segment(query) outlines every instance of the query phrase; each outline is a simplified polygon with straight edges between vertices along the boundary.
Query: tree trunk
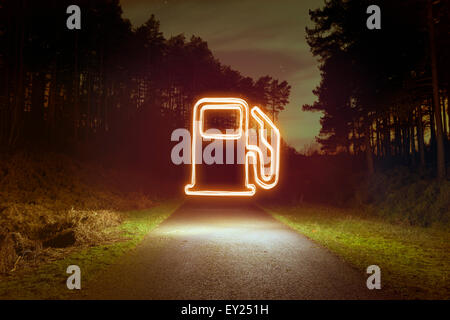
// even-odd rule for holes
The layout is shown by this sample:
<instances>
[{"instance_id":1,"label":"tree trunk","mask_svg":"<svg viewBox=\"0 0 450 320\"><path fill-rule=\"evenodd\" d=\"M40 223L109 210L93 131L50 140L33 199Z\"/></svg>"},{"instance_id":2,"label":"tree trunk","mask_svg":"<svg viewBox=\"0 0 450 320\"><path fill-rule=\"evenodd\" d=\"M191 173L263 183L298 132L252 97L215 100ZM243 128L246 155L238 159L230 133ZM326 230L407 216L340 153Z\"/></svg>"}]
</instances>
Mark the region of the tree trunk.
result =
<instances>
[{"instance_id":1,"label":"tree trunk","mask_svg":"<svg viewBox=\"0 0 450 320\"><path fill-rule=\"evenodd\" d=\"M425 158L424 135L422 117L421 107L420 104L417 108L417 113L416 117L417 125L417 136L419 151L420 161L420 165L421 167L425 167Z\"/></svg>"},{"instance_id":2,"label":"tree trunk","mask_svg":"<svg viewBox=\"0 0 450 320\"><path fill-rule=\"evenodd\" d=\"M77 141L78 139L79 115L79 85L80 81L79 68L78 54L79 56L78 47L78 31L75 30L74 54L74 89L73 87L74 93L74 109L73 130L74 140Z\"/></svg>"},{"instance_id":3,"label":"tree trunk","mask_svg":"<svg viewBox=\"0 0 450 320\"><path fill-rule=\"evenodd\" d=\"M440 181L445 178L445 154L443 138L443 134L441 114L440 106L439 102L438 81L436 54L435 44L434 25L432 7L432 1L428 0L428 26L430 47L431 61L432 80L433 92L433 98L434 112L436 120L436 129L437 159L437 177Z\"/></svg>"},{"instance_id":4,"label":"tree trunk","mask_svg":"<svg viewBox=\"0 0 450 320\"><path fill-rule=\"evenodd\" d=\"M374 173L374 166L373 159L372 148L370 142L370 137L371 133L370 126L369 123L366 127L364 140L365 142L365 152L367 164L368 173L369 175L373 175Z\"/></svg>"},{"instance_id":5,"label":"tree trunk","mask_svg":"<svg viewBox=\"0 0 450 320\"><path fill-rule=\"evenodd\" d=\"M436 144L436 138L435 121L433 107L431 99L428 99L427 106L428 104L429 110L428 108L430 123L430 131L431 133L430 138L430 142L431 150L434 152Z\"/></svg>"},{"instance_id":6,"label":"tree trunk","mask_svg":"<svg viewBox=\"0 0 450 320\"><path fill-rule=\"evenodd\" d=\"M411 110L413 111L411 114L410 112L409 121L409 141L410 147L411 157L410 157L412 165L415 166L416 164L416 149L415 142L414 117L413 113L414 113L414 109Z\"/></svg>"},{"instance_id":7,"label":"tree trunk","mask_svg":"<svg viewBox=\"0 0 450 320\"><path fill-rule=\"evenodd\" d=\"M47 129L47 136L46 138L54 143L57 136L55 130L55 118L56 100L58 87L57 78L58 58L55 63L51 69L51 78L49 100L48 106Z\"/></svg>"},{"instance_id":8,"label":"tree trunk","mask_svg":"<svg viewBox=\"0 0 450 320\"><path fill-rule=\"evenodd\" d=\"M23 84L24 72L23 55L25 32L25 23L22 15L16 19L16 32L14 44L14 48L17 50L15 56L13 85L14 85L13 107L11 121L10 130L8 140L8 144L11 148L16 142L19 135L23 113L23 91L24 86ZM18 6L19 10L25 10L25 3L21 0Z\"/></svg>"},{"instance_id":9,"label":"tree trunk","mask_svg":"<svg viewBox=\"0 0 450 320\"><path fill-rule=\"evenodd\" d=\"M384 142L385 148L385 153L386 157L390 157L392 153L391 150L391 141L390 118L390 114L388 113L384 120L384 127L385 137L384 135L385 144Z\"/></svg>"},{"instance_id":10,"label":"tree trunk","mask_svg":"<svg viewBox=\"0 0 450 320\"><path fill-rule=\"evenodd\" d=\"M44 99L45 89L46 85L45 74L41 72L37 72L32 74L32 79L31 83L32 87L31 94L31 112L27 112L28 116L29 114L30 121L27 125L27 130L35 140L36 139L42 138L44 119Z\"/></svg>"},{"instance_id":11,"label":"tree trunk","mask_svg":"<svg viewBox=\"0 0 450 320\"><path fill-rule=\"evenodd\" d=\"M448 130L446 118L446 112L445 101L445 97L443 94L440 98L440 101L442 113L443 130L443 134L444 140L446 140L448 135Z\"/></svg>"}]
</instances>

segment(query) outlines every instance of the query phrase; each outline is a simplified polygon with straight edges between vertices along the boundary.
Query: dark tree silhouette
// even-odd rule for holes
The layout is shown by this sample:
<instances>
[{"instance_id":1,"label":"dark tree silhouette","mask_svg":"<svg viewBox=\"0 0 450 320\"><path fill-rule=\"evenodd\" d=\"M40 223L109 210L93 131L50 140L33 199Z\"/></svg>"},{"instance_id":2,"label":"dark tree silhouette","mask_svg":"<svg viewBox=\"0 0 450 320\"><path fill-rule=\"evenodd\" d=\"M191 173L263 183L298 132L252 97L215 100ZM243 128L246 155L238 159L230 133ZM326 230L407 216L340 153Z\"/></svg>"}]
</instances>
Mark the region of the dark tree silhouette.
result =
<instances>
[{"instance_id":1,"label":"dark tree silhouette","mask_svg":"<svg viewBox=\"0 0 450 320\"><path fill-rule=\"evenodd\" d=\"M196 99L211 95L236 96L246 98L251 104L259 104L275 116L288 103L289 84L271 78L255 81L220 63L213 55L205 41L195 36L187 40L183 34L164 39L159 22L153 15L141 26L133 28L128 20L122 18L122 11L118 0L76 1L54 1L9 0L0 2L0 147L14 149L32 145L79 152L116 161L139 163L143 165L166 166L169 161L163 156L155 157L154 149L161 155L169 155L170 132L179 126L188 128L191 115L191 109ZM82 10L82 30L67 30L66 25L66 8L72 4L78 4Z\"/></svg>"},{"instance_id":2,"label":"dark tree silhouette","mask_svg":"<svg viewBox=\"0 0 450 320\"><path fill-rule=\"evenodd\" d=\"M303 110L323 112L321 133L318 139L326 152L334 153L342 151L355 155L365 152L369 174L374 171L373 156L378 160L424 166L427 159L437 162L437 176L443 179L445 172L444 161L444 144L448 148L448 125L449 121L448 98L448 61L437 57L435 51L448 52L448 19L449 1L438 1L427 11L427 1L388 1L332 0L326 2L324 8L309 12L315 27L307 29L307 40L314 55L319 57L322 81L314 92L318 99L314 104L303 106ZM365 9L373 3L382 7L382 30L370 30L365 27L367 15Z\"/></svg>"}]
</instances>

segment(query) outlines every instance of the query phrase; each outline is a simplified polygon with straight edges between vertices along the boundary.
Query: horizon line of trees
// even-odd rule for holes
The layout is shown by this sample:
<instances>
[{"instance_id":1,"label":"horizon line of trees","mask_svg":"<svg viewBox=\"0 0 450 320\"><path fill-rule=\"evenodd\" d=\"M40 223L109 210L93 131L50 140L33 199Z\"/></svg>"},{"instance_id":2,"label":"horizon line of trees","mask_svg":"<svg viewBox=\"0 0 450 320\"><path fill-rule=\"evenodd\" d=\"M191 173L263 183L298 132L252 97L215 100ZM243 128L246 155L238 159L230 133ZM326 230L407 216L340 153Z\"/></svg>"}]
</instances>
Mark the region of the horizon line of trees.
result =
<instances>
[{"instance_id":1,"label":"horizon line of trees","mask_svg":"<svg viewBox=\"0 0 450 320\"><path fill-rule=\"evenodd\" d=\"M147 153L144 161L148 160L152 148L165 152L164 143L169 144L171 129L181 127L190 128L191 110L196 100L207 95L220 95L242 97L252 104L260 105L274 120L288 102L290 87L287 82L264 76L256 80L242 75L228 66L221 64L213 55L206 42L199 37L193 36L188 39L182 34L165 39L160 29L160 23L153 15L141 26L133 28L129 20L123 18L119 0L73 1L54 1L8 0L0 3L0 147L11 149L40 142L56 146L72 146L92 144L121 153L131 153L129 158L135 158ZM66 25L66 7L76 3L81 9L81 30L67 30Z\"/></svg>"},{"instance_id":2,"label":"horizon line of trees","mask_svg":"<svg viewBox=\"0 0 450 320\"><path fill-rule=\"evenodd\" d=\"M445 159L449 158L450 115L449 102L449 40L449 0L412 0L408 1L328 0L323 7L309 12L314 26L306 29L308 43L313 54L319 58L322 79L320 84L314 91L318 101L310 105L303 105L303 111L322 111L320 136L316 139L322 146L323 151L330 154L343 152L353 156L365 155L369 174L373 173L377 163L406 164L413 167L435 164L438 179L444 179L446 172ZM381 8L381 30L366 29L366 8L373 3Z\"/></svg>"}]
</instances>

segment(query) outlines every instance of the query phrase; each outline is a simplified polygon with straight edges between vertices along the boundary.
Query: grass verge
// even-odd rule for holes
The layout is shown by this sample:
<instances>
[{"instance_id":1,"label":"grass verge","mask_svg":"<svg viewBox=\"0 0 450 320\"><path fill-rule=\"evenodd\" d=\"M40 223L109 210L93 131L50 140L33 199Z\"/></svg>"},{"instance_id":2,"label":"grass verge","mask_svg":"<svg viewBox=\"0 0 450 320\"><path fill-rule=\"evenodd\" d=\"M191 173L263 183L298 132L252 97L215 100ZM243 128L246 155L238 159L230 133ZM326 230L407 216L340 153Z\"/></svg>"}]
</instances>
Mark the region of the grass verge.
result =
<instances>
[{"instance_id":1,"label":"grass verge","mask_svg":"<svg viewBox=\"0 0 450 320\"><path fill-rule=\"evenodd\" d=\"M115 233L119 232L120 238L111 243L102 245L84 248L76 248L69 254L65 258L54 261L33 270L27 270L9 277L0 279L0 299L65 299L76 293L67 289L66 284L67 277L66 270L69 265L78 265L81 270L82 287L92 279L100 272L116 261L118 258L141 242L147 233L149 232L170 216L173 211L179 206L180 201L166 201L159 205L146 210L140 210L127 212L124 222L109 232Z\"/></svg>"},{"instance_id":2,"label":"grass verge","mask_svg":"<svg viewBox=\"0 0 450 320\"><path fill-rule=\"evenodd\" d=\"M375 264L381 268L382 285L387 284L404 298L409 299L450 299L450 230L446 228L431 227L427 228L406 225L394 224L375 218L363 215L355 210L313 206L299 206L295 207L279 206L270 206L265 209L277 219L325 247L364 272L369 265Z\"/></svg>"}]
</instances>

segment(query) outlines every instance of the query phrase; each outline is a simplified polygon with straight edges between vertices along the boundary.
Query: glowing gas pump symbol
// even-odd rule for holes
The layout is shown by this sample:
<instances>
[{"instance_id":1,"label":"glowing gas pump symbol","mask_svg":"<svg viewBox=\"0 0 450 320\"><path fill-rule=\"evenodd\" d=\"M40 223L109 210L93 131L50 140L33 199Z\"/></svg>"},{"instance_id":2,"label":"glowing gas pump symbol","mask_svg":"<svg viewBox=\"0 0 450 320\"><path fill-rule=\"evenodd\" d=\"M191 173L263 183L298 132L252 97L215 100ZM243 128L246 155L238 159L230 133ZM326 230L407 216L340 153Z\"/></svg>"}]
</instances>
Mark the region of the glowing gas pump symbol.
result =
<instances>
[{"instance_id":1,"label":"glowing gas pump symbol","mask_svg":"<svg viewBox=\"0 0 450 320\"><path fill-rule=\"evenodd\" d=\"M269 173L266 173L263 152L257 145L253 145L249 143L249 107L245 100L234 98L202 98L195 104L193 112L193 128L192 137L191 164L192 168L191 173L191 183L185 186L185 194L190 195L217 196L253 196L256 191L255 185L249 182L250 159L252 159L252 163L255 181L257 185L264 189L272 189L278 182L279 176L280 154L280 134L278 129L270 119L261 109L254 105L250 112L252 117L256 122L258 126L258 136L263 145L267 148L270 153L270 164ZM244 139L246 148L245 159L245 190L205 190L196 188L196 142L198 137L208 139L233 140ZM239 126L235 133L229 134L209 134L204 131L204 113L208 110L226 110L239 111ZM270 144L267 140L264 134L266 124L272 131L273 135Z\"/></svg>"}]
</instances>

